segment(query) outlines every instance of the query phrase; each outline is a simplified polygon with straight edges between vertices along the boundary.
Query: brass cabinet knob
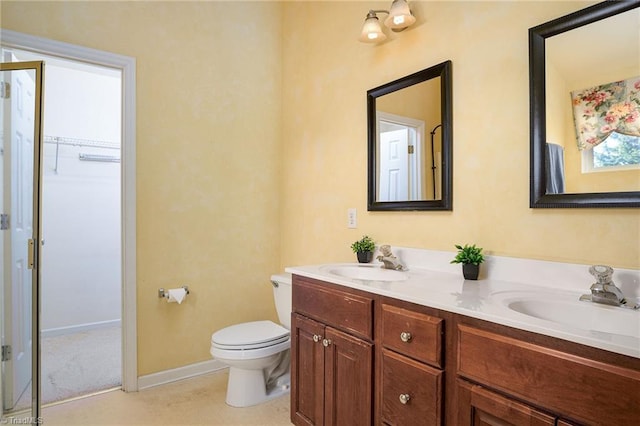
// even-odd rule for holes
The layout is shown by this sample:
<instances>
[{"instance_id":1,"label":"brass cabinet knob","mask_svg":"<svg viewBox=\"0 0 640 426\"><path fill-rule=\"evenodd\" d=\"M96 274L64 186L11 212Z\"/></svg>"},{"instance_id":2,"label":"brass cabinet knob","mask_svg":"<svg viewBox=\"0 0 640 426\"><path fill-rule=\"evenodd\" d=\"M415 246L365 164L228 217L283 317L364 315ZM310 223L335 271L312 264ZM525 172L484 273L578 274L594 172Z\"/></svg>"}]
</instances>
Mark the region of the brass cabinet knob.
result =
<instances>
[{"instance_id":1,"label":"brass cabinet knob","mask_svg":"<svg viewBox=\"0 0 640 426\"><path fill-rule=\"evenodd\" d=\"M315 334L313 336L313 341L317 343L318 342L323 338L319 335Z\"/></svg>"},{"instance_id":2,"label":"brass cabinet knob","mask_svg":"<svg viewBox=\"0 0 640 426\"><path fill-rule=\"evenodd\" d=\"M410 341L412 338L412 337L411 333L407 332L402 332L400 335L400 339L404 342L406 343Z\"/></svg>"},{"instance_id":3,"label":"brass cabinet knob","mask_svg":"<svg viewBox=\"0 0 640 426\"><path fill-rule=\"evenodd\" d=\"M332 344L332 341L329 339L323 339L322 342L323 346L326 347L327 347Z\"/></svg>"},{"instance_id":4,"label":"brass cabinet knob","mask_svg":"<svg viewBox=\"0 0 640 426\"><path fill-rule=\"evenodd\" d=\"M408 403L410 399L410 395L408 394L400 394L399 397L399 399L402 404L406 404Z\"/></svg>"}]
</instances>

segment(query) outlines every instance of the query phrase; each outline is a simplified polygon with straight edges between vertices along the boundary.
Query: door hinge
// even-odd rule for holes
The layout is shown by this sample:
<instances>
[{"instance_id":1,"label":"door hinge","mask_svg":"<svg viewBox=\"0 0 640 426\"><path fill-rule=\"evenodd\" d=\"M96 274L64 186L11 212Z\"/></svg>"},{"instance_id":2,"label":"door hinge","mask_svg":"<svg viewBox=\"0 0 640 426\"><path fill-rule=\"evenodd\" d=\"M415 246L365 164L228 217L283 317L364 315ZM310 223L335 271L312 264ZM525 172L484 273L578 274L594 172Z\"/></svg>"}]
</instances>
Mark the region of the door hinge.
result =
<instances>
[{"instance_id":1,"label":"door hinge","mask_svg":"<svg viewBox=\"0 0 640 426\"><path fill-rule=\"evenodd\" d=\"M7 361L11 360L12 350L11 346L9 345L2 345L2 361Z\"/></svg>"},{"instance_id":2,"label":"door hinge","mask_svg":"<svg viewBox=\"0 0 640 426\"><path fill-rule=\"evenodd\" d=\"M412 145L408 145L408 154L414 154L414 146Z\"/></svg>"},{"instance_id":3,"label":"door hinge","mask_svg":"<svg viewBox=\"0 0 640 426\"><path fill-rule=\"evenodd\" d=\"M0 230L8 230L10 227L9 214L0 214Z\"/></svg>"},{"instance_id":4,"label":"door hinge","mask_svg":"<svg viewBox=\"0 0 640 426\"><path fill-rule=\"evenodd\" d=\"M5 99L9 99L10 97L11 90L11 86L9 82L1 82L0 85L0 98Z\"/></svg>"}]
</instances>

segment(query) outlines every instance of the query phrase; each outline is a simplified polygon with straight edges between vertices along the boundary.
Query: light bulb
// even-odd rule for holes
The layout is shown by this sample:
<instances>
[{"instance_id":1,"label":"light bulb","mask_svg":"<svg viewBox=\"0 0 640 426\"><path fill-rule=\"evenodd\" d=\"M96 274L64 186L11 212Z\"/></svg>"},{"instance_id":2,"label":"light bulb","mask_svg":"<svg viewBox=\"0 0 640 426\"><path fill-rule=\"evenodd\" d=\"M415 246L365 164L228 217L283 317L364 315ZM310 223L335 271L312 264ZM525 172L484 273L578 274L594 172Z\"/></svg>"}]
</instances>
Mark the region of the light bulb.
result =
<instances>
[{"instance_id":1,"label":"light bulb","mask_svg":"<svg viewBox=\"0 0 640 426\"><path fill-rule=\"evenodd\" d=\"M404 16L394 16L393 19L393 23L396 25L400 25L404 23L405 21L405 20Z\"/></svg>"}]
</instances>

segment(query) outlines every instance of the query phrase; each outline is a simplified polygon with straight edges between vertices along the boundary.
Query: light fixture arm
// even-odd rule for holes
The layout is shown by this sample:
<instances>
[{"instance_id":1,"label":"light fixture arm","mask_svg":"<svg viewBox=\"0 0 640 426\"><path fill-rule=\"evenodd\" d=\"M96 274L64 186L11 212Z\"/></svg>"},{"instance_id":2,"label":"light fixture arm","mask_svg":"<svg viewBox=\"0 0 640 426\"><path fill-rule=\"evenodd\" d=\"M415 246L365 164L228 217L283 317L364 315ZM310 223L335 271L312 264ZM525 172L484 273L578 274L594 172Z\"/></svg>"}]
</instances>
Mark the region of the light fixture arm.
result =
<instances>
[{"instance_id":1,"label":"light fixture arm","mask_svg":"<svg viewBox=\"0 0 640 426\"><path fill-rule=\"evenodd\" d=\"M369 18L377 18L377 14L380 13L384 13L389 14L390 12L386 10L369 10L368 15L367 13L366 19Z\"/></svg>"}]
</instances>

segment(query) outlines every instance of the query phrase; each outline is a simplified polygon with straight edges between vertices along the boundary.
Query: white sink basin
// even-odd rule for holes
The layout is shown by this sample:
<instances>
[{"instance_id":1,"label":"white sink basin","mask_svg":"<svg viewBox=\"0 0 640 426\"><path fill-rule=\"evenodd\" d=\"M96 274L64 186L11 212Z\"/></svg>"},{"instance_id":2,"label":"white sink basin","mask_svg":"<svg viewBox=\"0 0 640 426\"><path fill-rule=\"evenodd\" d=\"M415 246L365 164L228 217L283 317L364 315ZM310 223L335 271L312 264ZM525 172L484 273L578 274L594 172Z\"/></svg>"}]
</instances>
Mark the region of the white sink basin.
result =
<instances>
[{"instance_id":1,"label":"white sink basin","mask_svg":"<svg viewBox=\"0 0 640 426\"><path fill-rule=\"evenodd\" d=\"M387 269L385 269L377 265L364 265L342 265L328 266L326 272L340 277L358 280L377 281L400 281L407 280L409 276L405 272Z\"/></svg>"},{"instance_id":2,"label":"white sink basin","mask_svg":"<svg viewBox=\"0 0 640 426\"><path fill-rule=\"evenodd\" d=\"M551 293L547 299L538 294L528 294L504 298L503 302L510 310L532 317L588 331L609 333L640 338L640 312L618 307L577 300L579 296Z\"/></svg>"}]
</instances>

